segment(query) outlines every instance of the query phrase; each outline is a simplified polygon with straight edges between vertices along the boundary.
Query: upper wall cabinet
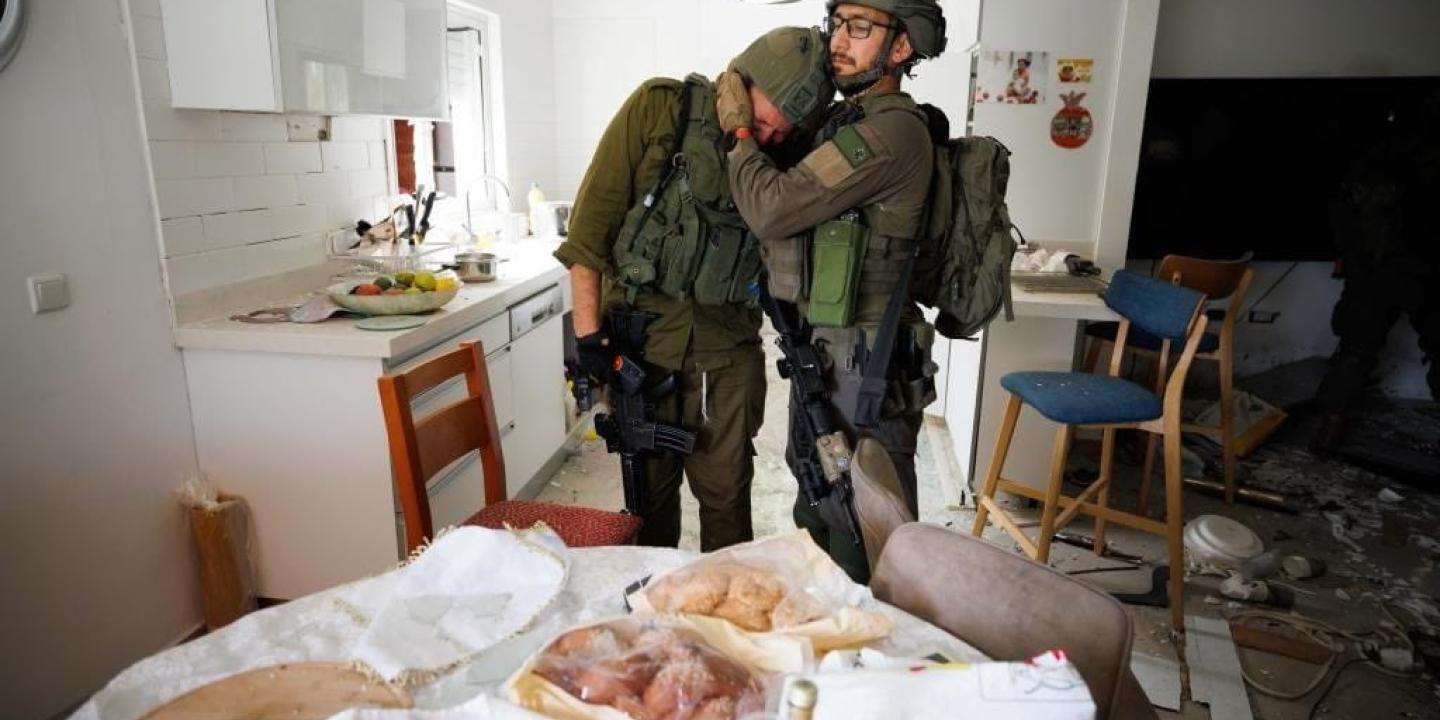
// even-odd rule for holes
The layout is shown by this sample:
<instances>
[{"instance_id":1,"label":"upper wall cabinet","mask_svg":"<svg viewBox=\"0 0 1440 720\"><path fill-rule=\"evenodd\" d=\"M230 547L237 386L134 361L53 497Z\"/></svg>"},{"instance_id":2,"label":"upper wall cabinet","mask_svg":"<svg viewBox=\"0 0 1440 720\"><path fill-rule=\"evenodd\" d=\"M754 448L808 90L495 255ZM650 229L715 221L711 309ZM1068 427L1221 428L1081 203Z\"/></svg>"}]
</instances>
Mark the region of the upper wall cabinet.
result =
<instances>
[{"instance_id":1,"label":"upper wall cabinet","mask_svg":"<svg viewBox=\"0 0 1440 720\"><path fill-rule=\"evenodd\" d=\"M449 117L445 76L446 0L161 0L173 106L178 107L271 112L307 112L331 115L357 114L442 119Z\"/></svg>"}]
</instances>

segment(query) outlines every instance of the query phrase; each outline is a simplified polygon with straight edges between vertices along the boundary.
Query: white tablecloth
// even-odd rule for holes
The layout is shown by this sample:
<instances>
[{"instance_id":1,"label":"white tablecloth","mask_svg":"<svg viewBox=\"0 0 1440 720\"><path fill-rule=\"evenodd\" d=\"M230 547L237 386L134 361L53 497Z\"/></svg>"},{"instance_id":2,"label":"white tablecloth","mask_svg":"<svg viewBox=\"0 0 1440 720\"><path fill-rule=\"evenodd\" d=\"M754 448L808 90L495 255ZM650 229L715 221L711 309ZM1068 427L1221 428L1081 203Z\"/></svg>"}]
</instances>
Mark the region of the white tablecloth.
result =
<instances>
[{"instance_id":1,"label":"white tablecloth","mask_svg":"<svg viewBox=\"0 0 1440 720\"><path fill-rule=\"evenodd\" d=\"M401 575L394 571L331 589L252 614L219 631L142 660L122 672L71 717L81 719L134 720L159 705L201 685L247 670L289 661L352 661L355 644ZM643 577L682 565L697 556L689 552L660 548L610 547L571 550L570 575L558 598L523 632L486 650L466 665L412 692L417 708L442 708L457 705L482 693L495 694L501 684L523 661L561 631L585 621L625 613L623 593L626 586ZM984 655L942 631L893 607L876 602L875 607L895 620L896 628L877 648L889 655L918 656L938 651L958 660L984 660Z\"/></svg>"}]
</instances>

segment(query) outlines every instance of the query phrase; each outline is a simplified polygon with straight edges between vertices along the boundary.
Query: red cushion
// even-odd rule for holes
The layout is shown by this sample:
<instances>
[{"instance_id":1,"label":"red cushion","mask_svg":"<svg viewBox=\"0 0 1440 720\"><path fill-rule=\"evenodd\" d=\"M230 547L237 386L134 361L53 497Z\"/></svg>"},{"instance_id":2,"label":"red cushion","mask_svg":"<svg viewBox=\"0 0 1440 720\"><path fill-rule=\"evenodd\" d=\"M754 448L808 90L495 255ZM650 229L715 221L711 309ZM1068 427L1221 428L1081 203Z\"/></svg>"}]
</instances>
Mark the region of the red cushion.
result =
<instances>
[{"instance_id":1,"label":"red cushion","mask_svg":"<svg viewBox=\"0 0 1440 720\"><path fill-rule=\"evenodd\" d=\"M560 505L551 503L506 500L486 507L467 520L465 524L503 530L507 526L517 529L524 529L542 521L556 532L569 547L584 547L633 544L643 520L633 515L584 507Z\"/></svg>"}]
</instances>

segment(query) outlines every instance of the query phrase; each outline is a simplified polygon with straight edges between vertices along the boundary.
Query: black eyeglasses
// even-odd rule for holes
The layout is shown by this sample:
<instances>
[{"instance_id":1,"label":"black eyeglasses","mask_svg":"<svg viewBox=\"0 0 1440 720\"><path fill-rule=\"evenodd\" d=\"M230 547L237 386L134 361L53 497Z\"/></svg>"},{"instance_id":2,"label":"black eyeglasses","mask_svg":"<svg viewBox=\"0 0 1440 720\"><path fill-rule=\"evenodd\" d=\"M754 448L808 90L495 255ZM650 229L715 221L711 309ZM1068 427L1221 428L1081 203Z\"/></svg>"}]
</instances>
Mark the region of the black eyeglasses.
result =
<instances>
[{"instance_id":1,"label":"black eyeglasses","mask_svg":"<svg viewBox=\"0 0 1440 720\"><path fill-rule=\"evenodd\" d=\"M875 27L891 29L893 25L882 23L859 17L843 17L836 14L826 18L824 22L824 31L826 35L834 35L840 27L844 27L849 37L856 40L863 40L868 38Z\"/></svg>"}]
</instances>

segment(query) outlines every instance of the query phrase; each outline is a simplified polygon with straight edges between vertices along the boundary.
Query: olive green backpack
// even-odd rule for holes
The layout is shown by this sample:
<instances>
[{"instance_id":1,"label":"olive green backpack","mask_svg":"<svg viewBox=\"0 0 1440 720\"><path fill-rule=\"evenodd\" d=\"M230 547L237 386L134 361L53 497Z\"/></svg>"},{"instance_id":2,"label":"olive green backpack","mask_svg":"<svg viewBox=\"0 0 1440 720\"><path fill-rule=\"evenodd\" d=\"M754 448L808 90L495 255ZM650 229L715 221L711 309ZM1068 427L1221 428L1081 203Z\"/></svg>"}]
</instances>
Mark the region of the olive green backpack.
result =
<instances>
[{"instance_id":1,"label":"olive green backpack","mask_svg":"<svg viewBox=\"0 0 1440 720\"><path fill-rule=\"evenodd\" d=\"M922 238L911 287L911 299L940 311L935 326L943 336L954 339L970 338L990 323L1003 307L1007 320L1013 320L1010 292L1010 264L1017 247L1018 230L1011 221L1005 199L1010 170L1008 149L992 137L964 137L948 139L948 122L939 110L929 105L919 106L928 115L935 142L935 174L929 205L928 230Z\"/></svg>"}]
</instances>

